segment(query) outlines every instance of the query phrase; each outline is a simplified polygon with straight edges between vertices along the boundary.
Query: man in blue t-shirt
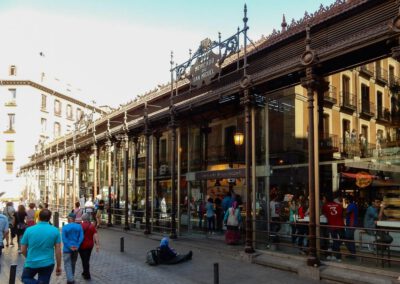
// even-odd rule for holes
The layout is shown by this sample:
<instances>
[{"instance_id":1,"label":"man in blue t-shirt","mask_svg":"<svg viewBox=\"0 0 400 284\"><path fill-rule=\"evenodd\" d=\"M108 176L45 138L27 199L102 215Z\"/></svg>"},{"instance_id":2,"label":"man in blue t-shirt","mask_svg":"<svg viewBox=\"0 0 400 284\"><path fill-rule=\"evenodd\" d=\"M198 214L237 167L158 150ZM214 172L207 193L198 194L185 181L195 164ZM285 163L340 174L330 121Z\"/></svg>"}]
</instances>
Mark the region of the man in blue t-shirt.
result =
<instances>
[{"instance_id":1,"label":"man in blue t-shirt","mask_svg":"<svg viewBox=\"0 0 400 284\"><path fill-rule=\"evenodd\" d=\"M22 277L23 283L40 283L47 284L50 282L50 278L54 268L54 251L56 256L56 274L57 276L61 275L61 241L60 234L57 228L53 227L49 223L51 216L51 211L43 208L39 214L39 222L34 226L27 228L21 241L21 252L26 257ZM35 277L38 273L38 279L36 282Z\"/></svg>"}]
</instances>

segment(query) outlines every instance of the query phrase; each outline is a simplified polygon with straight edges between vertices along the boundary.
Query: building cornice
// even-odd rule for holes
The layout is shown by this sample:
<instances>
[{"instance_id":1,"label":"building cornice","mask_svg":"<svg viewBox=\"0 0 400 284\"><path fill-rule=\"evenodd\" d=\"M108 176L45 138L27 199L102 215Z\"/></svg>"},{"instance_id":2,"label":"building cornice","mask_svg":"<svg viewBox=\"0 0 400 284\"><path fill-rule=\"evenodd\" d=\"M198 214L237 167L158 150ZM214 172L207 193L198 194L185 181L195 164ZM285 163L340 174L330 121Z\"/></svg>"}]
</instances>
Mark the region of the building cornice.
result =
<instances>
[{"instance_id":1,"label":"building cornice","mask_svg":"<svg viewBox=\"0 0 400 284\"><path fill-rule=\"evenodd\" d=\"M88 107L91 109L95 109L96 112L101 114L105 114L105 112L99 108L96 107L92 105L90 105L76 99L66 95L47 87L32 81L28 80L0 80L0 85L7 86L30 86L44 92L75 104L86 108Z\"/></svg>"}]
</instances>

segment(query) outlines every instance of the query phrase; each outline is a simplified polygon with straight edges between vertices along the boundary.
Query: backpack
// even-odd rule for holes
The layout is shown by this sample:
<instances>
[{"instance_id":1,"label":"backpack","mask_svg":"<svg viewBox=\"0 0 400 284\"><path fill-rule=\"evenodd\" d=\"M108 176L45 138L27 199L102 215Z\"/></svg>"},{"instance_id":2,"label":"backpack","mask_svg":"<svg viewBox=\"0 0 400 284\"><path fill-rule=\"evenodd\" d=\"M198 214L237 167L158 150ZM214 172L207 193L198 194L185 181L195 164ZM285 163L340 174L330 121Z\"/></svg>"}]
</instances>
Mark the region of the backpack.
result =
<instances>
[{"instance_id":1,"label":"backpack","mask_svg":"<svg viewBox=\"0 0 400 284\"><path fill-rule=\"evenodd\" d=\"M151 250L147 252L146 259L146 263L152 266L154 266L158 264L159 262L158 250Z\"/></svg>"},{"instance_id":2,"label":"backpack","mask_svg":"<svg viewBox=\"0 0 400 284\"><path fill-rule=\"evenodd\" d=\"M238 226L238 219L235 213L235 210L232 208L230 208L229 211L229 215L227 221L227 225L230 226Z\"/></svg>"}]
</instances>

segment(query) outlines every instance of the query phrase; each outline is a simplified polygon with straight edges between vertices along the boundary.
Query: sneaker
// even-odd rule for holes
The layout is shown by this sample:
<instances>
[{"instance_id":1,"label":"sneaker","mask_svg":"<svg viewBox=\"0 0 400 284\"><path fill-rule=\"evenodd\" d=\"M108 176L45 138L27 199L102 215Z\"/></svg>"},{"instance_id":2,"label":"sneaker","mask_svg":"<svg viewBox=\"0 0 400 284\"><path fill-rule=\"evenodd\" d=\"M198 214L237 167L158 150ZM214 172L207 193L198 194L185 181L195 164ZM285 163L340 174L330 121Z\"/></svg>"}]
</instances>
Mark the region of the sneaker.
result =
<instances>
[{"instance_id":1,"label":"sneaker","mask_svg":"<svg viewBox=\"0 0 400 284\"><path fill-rule=\"evenodd\" d=\"M336 261L339 263L343 262L342 261L339 257Z\"/></svg>"},{"instance_id":2,"label":"sneaker","mask_svg":"<svg viewBox=\"0 0 400 284\"><path fill-rule=\"evenodd\" d=\"M338 259L334 256L331 256L331 261L336 261Z\"/></svg>"},{"instance_id":3,"label":"sneaker","mask_svg":"<svg viewBox=\"0 0 400 284\"><path fill-rule=\"evenodd\" d=\"M329 261L333 260L332 259L332 255L331 257L330 255L325 258Z\"/></svg>"}]
</instances>

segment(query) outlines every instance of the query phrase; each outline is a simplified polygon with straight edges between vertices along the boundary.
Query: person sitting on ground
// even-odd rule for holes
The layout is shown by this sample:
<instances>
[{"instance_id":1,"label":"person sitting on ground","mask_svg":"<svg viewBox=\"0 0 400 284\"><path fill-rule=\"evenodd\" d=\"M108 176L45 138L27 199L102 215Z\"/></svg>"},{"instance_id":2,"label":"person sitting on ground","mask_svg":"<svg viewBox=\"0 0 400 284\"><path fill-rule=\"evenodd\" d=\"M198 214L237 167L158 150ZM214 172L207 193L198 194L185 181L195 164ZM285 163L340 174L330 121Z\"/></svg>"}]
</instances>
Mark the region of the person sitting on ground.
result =
<instances>
[{"instance_id":1,"label":"person sitting on ground","mask_svg":"<svg viewBox=\"0 0 400 284\"><path fill-rule=\"evenodd\" d=\"M175 250L169 247L169 240L166 236L161 240L160 245L159 249L158 247L159 253L159 263L164 264L175 264L186 261L191 259L193 254L190 250L187 254L183 255L178 254Z\"/></svg>"}]
</instances>

